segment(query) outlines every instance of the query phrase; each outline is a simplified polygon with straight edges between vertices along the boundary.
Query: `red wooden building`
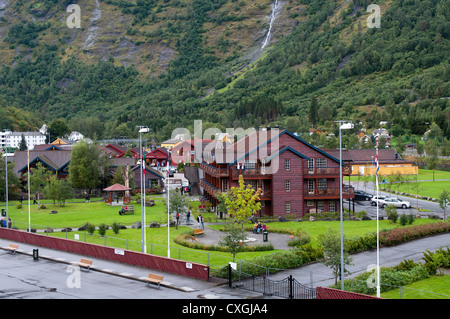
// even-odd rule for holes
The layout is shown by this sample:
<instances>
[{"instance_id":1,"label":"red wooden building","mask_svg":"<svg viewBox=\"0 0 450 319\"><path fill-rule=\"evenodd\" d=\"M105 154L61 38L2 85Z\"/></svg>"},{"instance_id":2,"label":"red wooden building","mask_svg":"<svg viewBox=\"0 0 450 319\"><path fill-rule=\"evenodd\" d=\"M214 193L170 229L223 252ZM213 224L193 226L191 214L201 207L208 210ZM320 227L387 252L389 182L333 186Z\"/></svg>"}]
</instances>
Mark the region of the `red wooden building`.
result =
<instances>
[{"instance_id":1,"label":"red wooden building","mask_svg":"<svg viewBox=\"0 0 450 319\"><path fill-rule=\"evenodd\" d=\"M203 200L211 202L214 207L218 203L213 194L218 192L225 191L238 184L239 175L242 175L246 183L256 189L260 188L262 192L260 198L262 208L260 214L271 216L293 215L300 217L313 210L327 211L340 211L340 181L339 158L334 157L285 130L269 130L253 132L224 150L203 151L203 162L199 165L201 178L200 185L203 189ZM354 198L354 189L348 185L343 185L343 198ZM343 175L348 176L351 172L349 167L343 167ZM229 160L230 156L234 160Z\"/></svg>"}]
</instances>

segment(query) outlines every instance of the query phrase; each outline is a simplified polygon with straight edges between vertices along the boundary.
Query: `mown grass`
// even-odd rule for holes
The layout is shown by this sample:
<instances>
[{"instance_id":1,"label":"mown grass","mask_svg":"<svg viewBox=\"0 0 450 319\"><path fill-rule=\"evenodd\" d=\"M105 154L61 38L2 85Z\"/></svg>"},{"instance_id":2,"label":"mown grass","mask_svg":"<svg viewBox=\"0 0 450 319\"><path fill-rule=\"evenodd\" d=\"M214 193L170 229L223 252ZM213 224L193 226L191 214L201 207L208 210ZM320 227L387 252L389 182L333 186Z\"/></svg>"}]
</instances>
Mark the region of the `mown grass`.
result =
<instances>
[{"instance_id":1,"label":"mown grass","mask_svg":"<svg viewBox=\"0 0 450 319\"><path fill-rule=\"evenodd\" d=\"M423 280L419 281L407 286L403 287L401 292L400 288L383 293L381 295L382 298L391 299L450 299L450 275L444 275L442 276L434 276L428 279Z\"/></svg>"}]
</instances>

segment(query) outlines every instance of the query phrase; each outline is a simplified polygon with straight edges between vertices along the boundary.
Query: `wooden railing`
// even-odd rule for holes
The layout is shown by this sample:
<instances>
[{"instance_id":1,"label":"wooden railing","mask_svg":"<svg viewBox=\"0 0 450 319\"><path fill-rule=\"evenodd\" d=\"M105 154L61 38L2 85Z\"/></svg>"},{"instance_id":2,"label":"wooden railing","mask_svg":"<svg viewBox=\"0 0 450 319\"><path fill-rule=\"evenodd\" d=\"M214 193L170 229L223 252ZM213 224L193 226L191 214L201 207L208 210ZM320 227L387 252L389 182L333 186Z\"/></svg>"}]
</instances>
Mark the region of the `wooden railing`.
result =
<instances>
[{"instance_id":1,"label":"wooden railing","mask_svg":"<svg viewBox=\"0 0 450 319\"><path fill-rule=\"evenodd\" d=\"M244 178L249 178L253 177L258 178L271 178L273 174L269 174L270 170L263 167L259 168L250 168L240 169L232 168L230 169L231 175L233 179L238 179L241 174Z\"/></svg>"},{"instance_id":2,"label":"wooden railing","mask_svg":"<svg viewBox=\"0 0 450 319\"><path fill-rule=\"evenodd\" d=\"M216 177L225 177L229 176L228 168L225 168L215 167L211 165L204 163L200 163L199 168L209 175Z\"/></svg>"},{"instance_id":3,"label":"wooden railing","mask_svg":"<svg viewBox=\"0 0 450 319\"><path fill-rule=\"evenodd\" d=\"M304 168L304 174L307 175L340 175L339 167L329 167L319 168L313 167L315 168L310 168L306 165ZM342 171L343 175L350 175L351 173L351 167L349 166L343 166Z\"/></svg>"},{"instance_id":4,"label":"wooden railing","mask_svg":"<svg viewBox=\"0 0 450 319\"><path fill-rule=\"evenodd\" d=\"M338 188L325 188L323 189L316 188L312 189L304 189L304 198L328 197L333 197L340 196L340 189ZM352 187L343 187L342 192L343 196L347 197L346 198L355 196L354 195L354 188Z\"/></svg>"}]
</instances>

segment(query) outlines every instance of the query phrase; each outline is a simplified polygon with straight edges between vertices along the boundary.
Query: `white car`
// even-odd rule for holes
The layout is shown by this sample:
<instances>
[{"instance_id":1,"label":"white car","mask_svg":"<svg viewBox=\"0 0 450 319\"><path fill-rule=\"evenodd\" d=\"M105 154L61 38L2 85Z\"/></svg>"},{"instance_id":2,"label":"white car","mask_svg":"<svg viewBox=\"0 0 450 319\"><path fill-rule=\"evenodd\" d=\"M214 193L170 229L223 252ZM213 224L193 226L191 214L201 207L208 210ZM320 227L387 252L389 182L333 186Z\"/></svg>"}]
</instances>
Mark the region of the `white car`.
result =
<instances>
[{"instance_id":1,"label":"white car","mask_svg":"<svg viewBox=\"0 0 450 319\"><path fill-rule=\"evenodd\" d=\"M372 206L376 206L378 201L380 204L381 207L381 201L391 197L381 195L379 196L374 196L371 200L371 204Z\"/></svg>"},{"instance_id":2,"label":"white car","mask_svg":"<svg viewBox=\"0 0 450 319\"><path fill-rule=\"evenodd\" d=\"M389 205L393 205L398 208L403 208L403 209L412 207L411 206L411 203L406 201L403 201L399 199L395 198L386 198L383 200L379 199L379 203L382 208L384 208Z\"/></svg>"}]
</instances>

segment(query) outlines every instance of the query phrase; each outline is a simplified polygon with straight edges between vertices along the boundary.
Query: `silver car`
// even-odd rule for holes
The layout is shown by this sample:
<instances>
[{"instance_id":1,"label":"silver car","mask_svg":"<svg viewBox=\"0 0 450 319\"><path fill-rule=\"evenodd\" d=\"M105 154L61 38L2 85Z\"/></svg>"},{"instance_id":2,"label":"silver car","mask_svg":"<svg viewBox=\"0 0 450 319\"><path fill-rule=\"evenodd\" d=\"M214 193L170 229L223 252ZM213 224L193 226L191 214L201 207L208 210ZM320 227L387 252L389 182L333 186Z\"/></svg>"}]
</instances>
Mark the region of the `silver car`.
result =
<instances>
[{"instance_id":1,"label":"silver car","mask_svg":"<svg viewBox=\"0 0 450 319\"><path fill-rule=\"evenodd\" d=\"M383 200L379 199L379 203L382 208L384 208L389 205L393 205L398 208L402 208L404 209L409 208L411 207L411 203L406 201L403 201L399 199L395 198L386 198Z\"/></svg>"},{"instance_id":2,"label":"silver car","mask_svg":"<svg viewBox=\"0 0 450 319\"><path fill-rule=\"evenodd\" d=\"M378 201L380 204L381 207L381 201L387 199L385 198L390 198L390 197L382 195L378 196L374 196L371 200L371 204L372 206L376 206Z\"/></svg>"}]
</instances>

